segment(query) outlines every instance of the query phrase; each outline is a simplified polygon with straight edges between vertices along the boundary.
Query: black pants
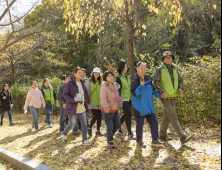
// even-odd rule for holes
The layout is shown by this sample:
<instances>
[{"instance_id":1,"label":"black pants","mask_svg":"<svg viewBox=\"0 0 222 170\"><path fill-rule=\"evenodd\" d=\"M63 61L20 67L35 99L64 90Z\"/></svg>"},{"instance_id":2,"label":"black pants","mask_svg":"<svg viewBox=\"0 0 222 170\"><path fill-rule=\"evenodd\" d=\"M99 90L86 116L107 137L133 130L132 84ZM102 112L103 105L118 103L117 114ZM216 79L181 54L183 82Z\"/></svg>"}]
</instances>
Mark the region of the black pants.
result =
<instances>
[{"instance_id":1,"label":"black pants","mask_svg":"<svg viewBox=\"0 0 222 170\"><path fill-rule=\"evenodd\" d=\"M97 130L99 131L101 127L101 124L102 114L101 110L97 110L93 109L91 111L93 115L93 118L92 119L89 127L90 127L91 130L92 128L96 121L97 121Z\"/></svg>"},{"instance_id":2,"label":"black pants","mask_svg":"<svg viewBox=\"0 0 222 170\"><path fill-rule=\"evenodd\" d=\"M123 102L123 110L124 114L121 118L120 120L121 124L121 125L125 122L126 122L127 130L128 130L128 134L132 134L132 128L131 130L132 126L132 110L131 112L132 101L128 102Z\"/></svg>"}]
</instances>

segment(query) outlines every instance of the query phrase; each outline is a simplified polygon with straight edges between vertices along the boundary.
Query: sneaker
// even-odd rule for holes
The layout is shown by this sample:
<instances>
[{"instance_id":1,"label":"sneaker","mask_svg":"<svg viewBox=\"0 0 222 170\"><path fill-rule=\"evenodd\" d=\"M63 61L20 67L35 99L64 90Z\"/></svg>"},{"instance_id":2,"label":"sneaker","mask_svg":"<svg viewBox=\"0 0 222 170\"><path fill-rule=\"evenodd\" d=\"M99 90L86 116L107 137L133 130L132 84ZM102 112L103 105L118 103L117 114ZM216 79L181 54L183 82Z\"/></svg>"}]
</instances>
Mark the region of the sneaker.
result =
<instances>
[{"instance_id":1,"label":"sneaker","mask_svg":"<svg viewBox=\"0 0 222 170\"><path fill-rule=\"evenodd\" d=\"M165 143L161 142L158 140L154 141L153 141L151 145L152 146L164 146Z\"/></svg>"},{"instance_id":2,"label":"sneaker","mask_svg":"<svg viewBox=\"0 0 222 170\"><path fill-rule=\"evenodd\" d=\"M65 142L67 141L67 135L62 134L62 141Z\"/></svg>"},{"instance_id":3,"label":"sneaker","mask_svg":"<svg viewBox=\"0 0 222 170\"><path fill-rule=\"evenodd\" d=\"M137 141L137 146L138 144L141 148L145 148L146 146L142 140L141 139L138 143Z\"/></svg>"},{"instance_id":4,"label":"sneaker","mask_svg":"<svg viewBox=\"0 0 222 170\"><path fill-rule=\"evenodd\" d=\"M91 146L92 144L89 140L85 140L83 143L83 145L87 146Z\"/></svg>"},{"instance_id":5,"label":"sneaker","mask_svg":"<svg viewBox=\"0 0 222 170\"><path fill-rule=\"evenodd\" d=\"M169 141L173 140L173 138L168 136L167 134L164 135L159 137L160 140L163 141Z\"/></svg>"},{"instance_id":6,"label":"sneaker","mask_svg":"<svg viewBox=\"0 0 222 170\"><path fill-rule=\"evenodd\" d=\"M120 128L119 130L119 133L122 134L123 134L123 132Z\"/></svg>"},{"instance_id":7,"label":"sneaker","mask_svg":"<svg viewBox=\"0 0 222 170\"><path fill-rule=\"evenodd\" d=\"M92 129L89 128L88 131L88 135L91 136L92 136Z\"/></svg>"},{"instance_id":8,"label":"sneaker","mask_svg":"<svg viewBox=\"0 0 222 170\"><path fill-rule=\"evenodd\" d=\"M2 123L1 121L0 126L3 126L3 122Z\"/></svg>"},{"instance_id":9,"label":"sneaker","mask_svg":"<svg viewBox=\"0 0 222 170\"><path fill-rule=\"evenodd\" d=\"M51 125L50 123L49 128L52 128L52 124Z\"/></svg>"},{"instance_id":10,"label":"sneaker","mask_svg":"<svg viewBox=\"0 0 222 170\"><path fill-rule=\"evenodd\" d=\"M97 131L96 134L98 136L104 136L103 132L102 134L101 131Z\"/></svg>"},{"instance_id":11,"label":"sneaker","mask_svg":"<svg viewBox=\"0 0 222 170\"><path fill-rule=\"evenodd\" d=\"M15 126L15 124L14 123L10 123L10 126Z\"/></svg>"},{"instance_id":12,"label":"sneaker","mask_svg":"<svg viewBox=\"0 0 222 170\"><path fill-rule=\"evenodd\" d=\"M135 135L131 134L130 135L129 133L128 138L132 140L136 140L137 139Z\"/></svg>"},{"instance_id":13,"label":"sneaker","mask_svg":"<svg viewBox=\"0 0 222 170\"><path fill-rule=\"evenodd\" d=\"M73 135L77 135L78 136L82 134L81 131L77 131L79 132L73 132Z\"/></svg>"},{"instance_id":14,"label":"sneaker","mask_svg":"<svg viewBox=\"0 0 222 170\"><path fill-rule=\"evenodd\" d=\"M115 147L114 143L113 142L109 142L108 145L109 150L110 149L114 149Z\"/></svg>"},{"instance_id":15,"label":"sneaker","mask_svg":"<svg viewBox=\"0 0 222 170\"><path fill-rule=\"evenodd\" d=\"M193 137L194 136L185 136L185 137L181 139L181 142L183 145L189 142Z\"/></svg>"}]
</instances>

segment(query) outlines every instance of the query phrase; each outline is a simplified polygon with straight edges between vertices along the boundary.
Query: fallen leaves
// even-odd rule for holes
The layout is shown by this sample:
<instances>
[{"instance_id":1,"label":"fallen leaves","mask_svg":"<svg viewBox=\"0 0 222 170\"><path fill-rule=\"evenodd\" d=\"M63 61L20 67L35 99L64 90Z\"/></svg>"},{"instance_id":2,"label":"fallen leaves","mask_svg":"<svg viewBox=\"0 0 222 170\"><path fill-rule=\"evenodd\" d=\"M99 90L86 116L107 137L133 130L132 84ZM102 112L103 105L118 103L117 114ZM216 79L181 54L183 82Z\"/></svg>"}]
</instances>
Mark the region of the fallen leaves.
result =
<instances>
[{"instance_id":1,"label":"fallen leaves","mask_svg":"<svg viewBox=\"0 0 222 170\"><path fill-rule=\"evenodd\" d=\"M75 136L70 132L67 143L62 143L59 131L59 117L52 116L53 128L51 129L44 124L44 116L41 117L40 122L40 132L35 132L29 128L31 128L30 123L32 119L31 115L26 116L20 115L14 115L13 119L18 125L14 127L9 127L6 118L5 121L5 126L1 127L0 140L0 148L6 149L10 151L24 156L47 165L53 169L64 170L88 170L93 169L100 170L120 170L143 169L150 170L154 169L169 170L181 170L185 169L190 170L202 170L221 169L221 127L211 128L190 126L185 128L186 133L194 135L194 140L185 146L181 146L178 137L173 130L169 130L170 135L175 139L162 148L153 148L150 146L151 140L151 136L148 124L145 124L144 129L144 142L148 145L147 148L140 148L136 145L136 141L128 140L125 124L123 128L125 135L116 134L115 141L116 149L112 150L107 148L106 138L94 136L88 140L93 141L93 146L91 147L82 146L81 136ZM101 131L105 132L104 120ZM133 119L133 130L135 133L135 122Z\"/></svg>"}]
</instances>

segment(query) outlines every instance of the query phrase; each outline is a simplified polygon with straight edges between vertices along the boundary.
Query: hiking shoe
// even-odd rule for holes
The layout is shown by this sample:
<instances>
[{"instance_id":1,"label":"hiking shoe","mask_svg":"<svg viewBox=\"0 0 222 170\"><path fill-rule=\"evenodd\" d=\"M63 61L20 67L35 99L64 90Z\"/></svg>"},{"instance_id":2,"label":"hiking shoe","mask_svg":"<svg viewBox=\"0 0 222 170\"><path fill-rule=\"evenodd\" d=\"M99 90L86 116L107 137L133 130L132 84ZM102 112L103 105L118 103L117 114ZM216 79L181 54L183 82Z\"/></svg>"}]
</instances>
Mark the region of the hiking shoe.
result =
<instances>
[{"instance_id":1,"label":"hiking shoe","mask_svg":"<svg viewBox=\"0 0 222 170\"><path fill-rule=\"evenodd\" d=\"M110 149L114 149L115 147L114 143L113 142L109 142L108 145L109 150Z\"/></svg>"},{"instance_id":2,"label":"hiking shoe","mask_svg":"<svg viewBox=\"0 0 222 170\"><path fill-rule=\"evenodd\" d=\"M181 141L182 145L183 145L189 142L193 137L194 136L185 136L185 137L181 139Z\"/></svg>"},{"instance_id":3,"label":"hiking shoe","mask_svg":"<svg viewBox=\"0 0 222 170\"><path fill-rule=\"evenodd\" d=\"M2 123L1 121L0 126L3 126L3 122Z\"/></svg>"},{"instance_id":4,"label":"hiking shoe","mask_svg":"<svg viewBox=\"0 0 222 170\"><path fill-rule=\"evenodd\" d=\"M145 148L146 146L142 140L141 139L138 143L137 141L137 146L138 144L141 148Z\"/></svg>"},{"instance_id":5,"label":"hiking shoe","mask_svg":"<svg viewBox=\"0 0 222 170\"><path fill-rule=\"evenodd\" d=\"M67 135L62 134L62 140L63 142L67 142Z\"/></svg>"},{"instance_id":6,"label":"hiking shoe","mask_svg":"<svg viewBox=\"0 0 222 170\"><path fill-rule=\"evenodd\" d=\"M51 125L50 123L49 128L52 128L52 124Z\"/></svg>"},{"instance_id":7,"label":"hiking shoe","mask_svg":"<svg viewBox=\"0 0 222 170\"><path fill-rule=\"evenodd\" d=\"M96 134L98 136L104 136L103 132L102 134L101 131L97 131Z\"/></svg>"},{"instance_id":8,"label":"hiking shoe","mask_svg":"<svg viewBox=\"0 0 222 170\"><path fill-rule=\"evenodd\" d=\"M135 135L131 134L130 135L129 133L128 138L132 140L136 140L137 139Z\"/></svg>"},{"instance_id":9,"label":"hiking shoe","mask_svg":"<svg viewBox=\"0 0 222 170\"><path fill-rule=\"evenodd\" d=\"M169 141L173 140L173 138L168 136L168 135L165 134L165 135L159 137L160 140L163 141Z\"/></svg>"},{"instance_id":10,"label":"hiking shoe","mask_svg":"<svg viewBox=\"0 0 222 170\"><path fill-rule=\"evenodd\" d=\"M164 146L165 143L162 142L158 140L154 141L153 141L151 145L152 146Z\"/></svg>"},{"instance_id":11,"label":"hiking shoe","mask_svg":"<svg viewBox=\"0 0 222 170\"><path fill-rule=\"evenodd\" d=\"M119 133L122 134L123 134L123 132L120 128L119 130Z\"/></svg>"},{"instance_id":12,"label":"hiking shoe","mask_svg":"<svg viewBox=\"0 0 222 170\"><path fill-rule=\"evenodd\" d=\"M15 126L15 124L14 123L10 123L10 126Z\"/></svg>"},{"instance_id":13,"label":"hiking shoe","mask_svg":"<svg viewBox=\"0 0 222 170\"><path fill-rule=\"evenodd\" d=\"M85 140L83 143L84 146L91 146L92 144L89 140Z\"/></svg>"},{"instance_id":14,"label":"hiking shoe","mask_svg":"<svg viewBox=\"0 0 222 170\"><path fill-rule=\"evenodd\" d=\"M88 135L91 136L92 136L92 129L89 128L88 131Z\"/></svg>"},{"instance_id":15,"label":"hiking shoe","mask_svg":"<svg viewBox=\"0 0 222 170\"><path fill-rule=\"evenodd\" d=\"M73 135L77 135L78 136L82 134L81 131L77 131L79 132L73 132Z\"/></svg>"}]
</instances>

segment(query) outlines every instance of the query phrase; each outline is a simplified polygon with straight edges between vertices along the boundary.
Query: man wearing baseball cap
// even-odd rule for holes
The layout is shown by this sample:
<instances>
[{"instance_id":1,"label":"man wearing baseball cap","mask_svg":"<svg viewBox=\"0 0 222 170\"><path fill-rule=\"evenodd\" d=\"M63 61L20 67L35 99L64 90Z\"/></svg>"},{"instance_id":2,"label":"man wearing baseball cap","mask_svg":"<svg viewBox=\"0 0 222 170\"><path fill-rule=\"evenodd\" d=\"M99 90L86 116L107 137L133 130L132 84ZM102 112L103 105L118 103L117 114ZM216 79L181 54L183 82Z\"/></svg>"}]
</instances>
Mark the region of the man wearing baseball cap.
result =
<instances>
[{"instance_id":1,"label":"man wearing baseball cap","mask_svg":"<svg viewBox=\"0 0 222 170\"><path fill-rule=\"evenodd\" d=\"M160 133L160 140L166 141L168 140L172 140L172 138L168 137L167 134L167 130L169 126L169 123L171 123L173 127L179 136L182 144L184 144L188 142L192 139L192 136L187 136L183 133L182 129L178 120L178 116L176 111L175 108L176 103L179 96L182 96L183 92L183 80L178 71L173 64L172 64L175 59L175 56L169 51L167 51L163 53L162 61L164 65L159 68L158 68L155 74L154 79L154 85L157 91L159 91L164 97L164 98L160 100L162 101L164 108L164 114L161 126Z\"/></svg>"}]
</instances>

